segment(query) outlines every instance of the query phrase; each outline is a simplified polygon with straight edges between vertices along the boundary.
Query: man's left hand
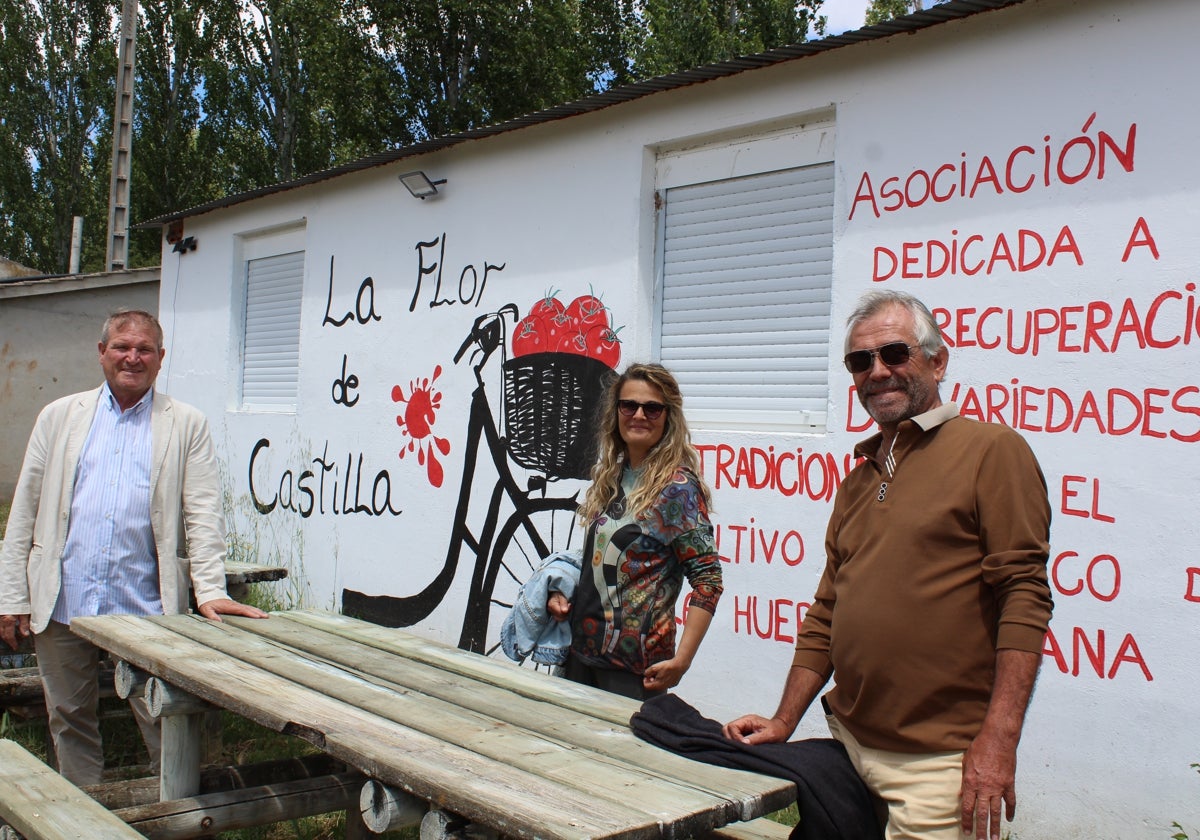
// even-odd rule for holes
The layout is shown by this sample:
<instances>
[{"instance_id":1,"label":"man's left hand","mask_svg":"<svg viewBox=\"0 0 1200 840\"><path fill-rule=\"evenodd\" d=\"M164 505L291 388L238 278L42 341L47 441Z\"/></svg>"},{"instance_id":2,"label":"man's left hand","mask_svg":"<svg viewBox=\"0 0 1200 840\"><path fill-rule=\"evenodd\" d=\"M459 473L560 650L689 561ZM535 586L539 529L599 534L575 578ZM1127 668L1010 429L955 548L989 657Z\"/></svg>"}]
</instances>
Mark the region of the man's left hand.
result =
<instances>
[{"instance_id":1,"label":"man's left hand","mask_svg":"<svg viewBox=\"0 0 1200 840\"><path fill-rule=\"evenodd\" d=\"M198 607L199 613L205 618L220 622L220 615L235 615L259 619L268 617L267 613L255 607L226 598L218 598L206 602Z\"/></svg>"},{"instance_id":2,"label":"man's left hand","mask_svg":"<svg viewBox=\"0 0 1200 840\"><path fill-rule=\"evenodd\" d=\"M1015 814L1016 796L1015 789L1016 745L1007 743L1006 739L989 734L985 727L966 750L963 761L961 796L961 818L963 834L984 840L990 836L991 840L999 840L1001 833L1001 801L1005 806L1005 818L1011 822Z\"/></svg>"}]
</instances>

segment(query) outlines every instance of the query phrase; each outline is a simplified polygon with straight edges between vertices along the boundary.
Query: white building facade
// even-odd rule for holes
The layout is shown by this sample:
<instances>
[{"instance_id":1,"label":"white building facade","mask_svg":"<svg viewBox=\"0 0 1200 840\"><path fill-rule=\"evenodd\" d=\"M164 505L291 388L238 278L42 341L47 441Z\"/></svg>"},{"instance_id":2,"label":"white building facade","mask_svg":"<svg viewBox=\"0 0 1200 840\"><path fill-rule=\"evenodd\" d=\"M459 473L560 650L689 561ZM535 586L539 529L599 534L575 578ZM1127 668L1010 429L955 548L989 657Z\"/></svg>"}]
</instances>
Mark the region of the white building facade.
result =
<instances>
[{"instance_id":1,"label":"white building facade","mask_svg":"<svg viewBox=\"0 0 1200 840\"><path fill-rule=\"evenodd\" d=\"M841 363L845 318L865 290L901 289L933 308L951 351L942 397L968 416L1015 427L1032 444L1046 475L1054 515L1049 570L1056 608L1019 757L1016 838L1169 838L1173 820L1200 837L1200 720L1200 519L1200 304L1200 179L1191 165L1200 127L1195 86L1200 5L1190 1L1029 0L918 30L856 43L553 120L397 155L390 162L178 214L195 249L164 245L160 313L169 338L161 386L208 412L225 463L229 521L236 544L291 566L289 604L338 609L486 652L518 582L547 549L580 542L569 515L586 473L585 438L602 374L636 360L661 360L680 375L694 437L713 488L726 589L710 633L678 693L714 718L775 710L798 627L822 569L825 523L855 443L872 432ZM429 199L411 197L397 177L418 169L440 185ZM799 735L825 735L820 715L809 713Z\"/></svg>"}]
</instances>

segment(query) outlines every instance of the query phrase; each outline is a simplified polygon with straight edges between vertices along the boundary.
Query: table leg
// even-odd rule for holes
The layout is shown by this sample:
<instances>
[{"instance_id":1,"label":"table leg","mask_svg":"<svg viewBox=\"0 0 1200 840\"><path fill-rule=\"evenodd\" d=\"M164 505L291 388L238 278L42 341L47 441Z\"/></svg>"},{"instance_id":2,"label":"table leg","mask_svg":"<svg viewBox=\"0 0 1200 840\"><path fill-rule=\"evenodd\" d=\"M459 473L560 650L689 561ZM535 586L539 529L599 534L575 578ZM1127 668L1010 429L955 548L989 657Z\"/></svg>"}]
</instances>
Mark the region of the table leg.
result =
<instances>
[{"instance_id":1,"label":"table leg","mask_svg":"<svg viewBox=\"0 0 1200 840\"><path fill-rule=\"evenodd\" d=\"M203 749L204 717L210 706L202 700L171 686L160 678L152 678L146 683L145 700L151 714L162 721L162 736L160 784L160 800L167 801L194 796L200 793L200 772Z\"/></svg>"},{"instance_id":2,"label":"table leg","mask_svg":"<svg viewBox=\"0 0 1200 840\"><path fill-rule=\"evenodd\" d=\"M378 835L370 830L364 821L361 811L356 808L347 808L346 812L345 835L344 833L345 840L370 840Z\"/></svg>"},{"instance_id":3,"label":"table leg","mask_svg":"<svg viewBox=\"0 0 1200 840\"><path fill-rule=\"evenodd\" d=\"M198 714L168 716L162 719L162 751L160 785L160 798L163 802L197 795L200 791L200 770L202 734L202 715Z\"/></svg>"}]
</instances>

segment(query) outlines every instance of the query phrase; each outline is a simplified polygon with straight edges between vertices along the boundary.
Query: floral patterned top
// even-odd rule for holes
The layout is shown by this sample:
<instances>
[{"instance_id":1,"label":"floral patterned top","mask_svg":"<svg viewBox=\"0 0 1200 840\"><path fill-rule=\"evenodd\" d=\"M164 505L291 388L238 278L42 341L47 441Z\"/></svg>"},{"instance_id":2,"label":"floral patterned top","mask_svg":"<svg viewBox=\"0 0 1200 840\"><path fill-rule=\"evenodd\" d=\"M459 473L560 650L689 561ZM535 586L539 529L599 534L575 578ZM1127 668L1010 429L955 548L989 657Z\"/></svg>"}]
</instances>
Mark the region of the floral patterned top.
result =
<instances>
[{"instance_id":1,"label":"floral patterned top","mask_svg":"<svg viewBox=\"0 0 1200 840\"><path fill-rule=\"evenodd\" d=\"M621 490L608 511L589 526L581 573L572 608L572 655L592 667L620 669L641 675L650 664L672 658L675 653L675 608L685 576L692 590L689 607L714 612L723 589L721 566L705 502L696 476L681 467L670 484L648 510L639 517L625 516L625 501L638 479L638 472L628 466L622 475Z\"/></svg>"}]
</instances>

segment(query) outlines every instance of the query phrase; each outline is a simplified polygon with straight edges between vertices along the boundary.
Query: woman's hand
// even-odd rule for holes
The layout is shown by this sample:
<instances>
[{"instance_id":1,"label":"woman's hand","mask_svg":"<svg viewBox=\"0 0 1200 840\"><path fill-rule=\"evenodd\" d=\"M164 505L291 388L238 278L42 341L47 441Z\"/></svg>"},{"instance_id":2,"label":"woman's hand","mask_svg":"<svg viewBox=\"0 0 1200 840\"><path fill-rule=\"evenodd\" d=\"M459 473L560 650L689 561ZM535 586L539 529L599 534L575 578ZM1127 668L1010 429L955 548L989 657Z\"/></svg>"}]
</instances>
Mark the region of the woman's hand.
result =
<instances>
[{"instance_id":1,"label":"woman's hand","mask_svg":"<svg viewBox=\"0 0 1200 840\"><path fill-rule=\"evenodd\" d=\"M684 662L679 656L671 659L659 662L647 667L643 676L643 686L648 691L663 691L672 688L678 684L687 670L689 663Z\"/></svg>"},{"instance_id":2,"label":"woman's hand","mask_svg":"<svg viewBox=\"0 0 1200 840\"><path fill-rule=\"evenodd\" d=\"M707 631L713 616L712 612L699 608L692 608L687 611L682 636L676 648L674 658L654 663L646 668L643 675L643 686L648 691L664 691L677 685L690 667L700 643Z\"/></svg>"},{"instance_id":3,"label":"woman's hand","mask_svg":"<svg viewBox=\"0 0 1200 840\"><path fill-rule=\"evenodd\" d=\"M566 620L569 616L571 606L570 602L564 594L560 592L551 592L548 598L546 608L551 617L558 621Z\"/></svg>"}]
</instances>

